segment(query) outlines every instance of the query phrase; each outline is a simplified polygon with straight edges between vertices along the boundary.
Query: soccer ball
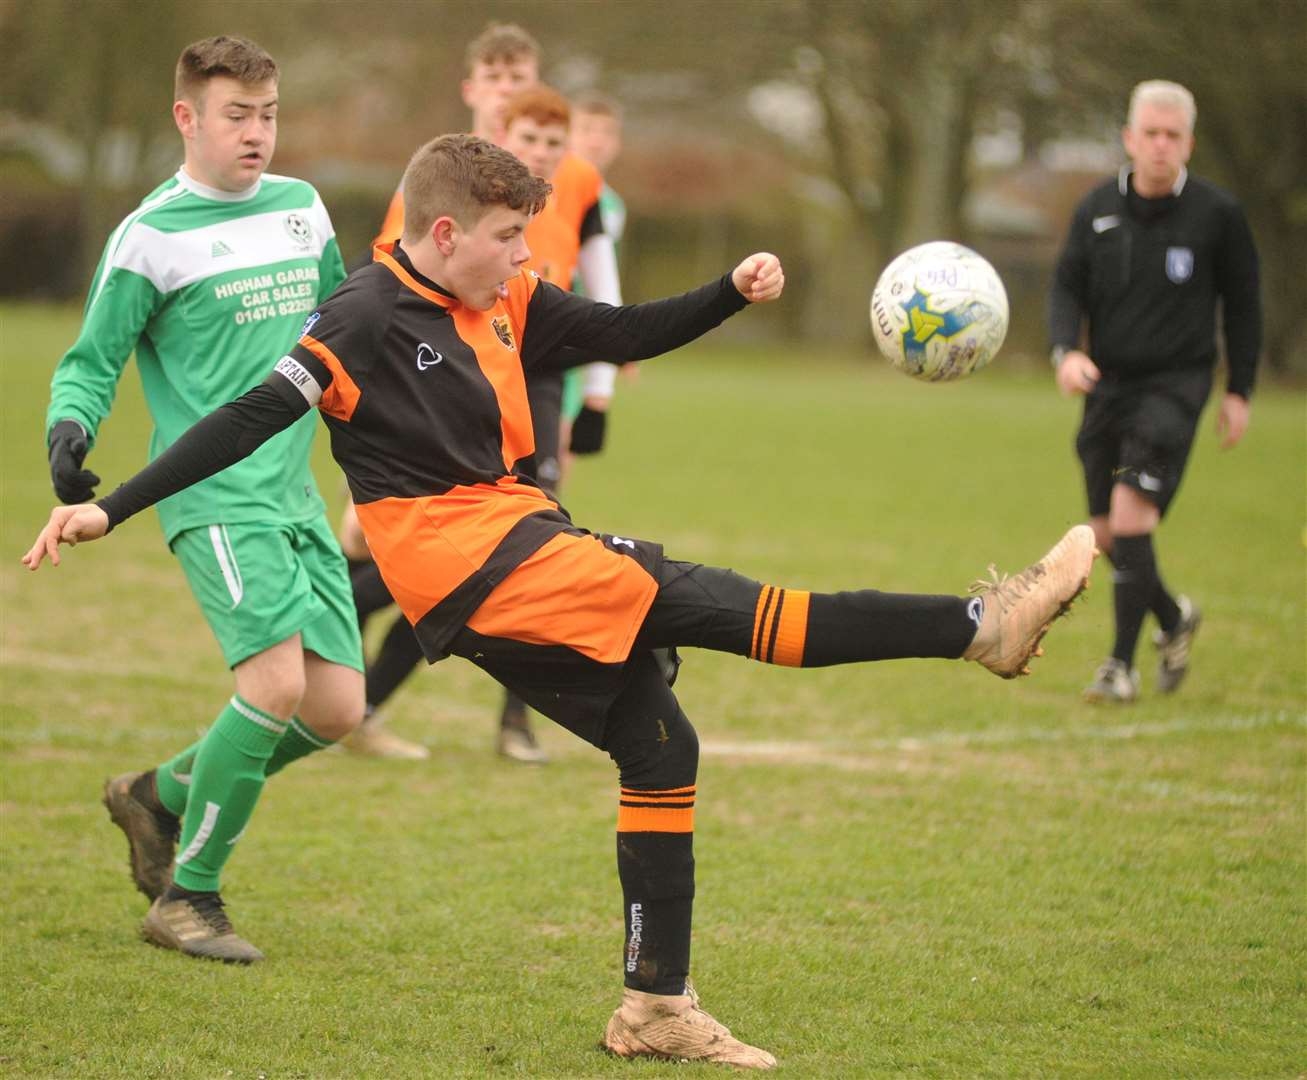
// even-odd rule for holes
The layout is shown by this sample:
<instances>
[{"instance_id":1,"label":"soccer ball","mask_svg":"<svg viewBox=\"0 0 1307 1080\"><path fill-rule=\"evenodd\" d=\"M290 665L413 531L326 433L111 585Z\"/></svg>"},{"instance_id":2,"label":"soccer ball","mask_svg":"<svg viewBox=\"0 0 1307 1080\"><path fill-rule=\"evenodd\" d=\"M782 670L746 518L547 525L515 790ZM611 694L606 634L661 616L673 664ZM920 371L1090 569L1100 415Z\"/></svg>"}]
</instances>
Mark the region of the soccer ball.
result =
<instances>
[{"instance_id":1,"label":"soccer ball","mask_svg":"<svg viewBox=\"0 0 1307 1080\"><path fill-rule=\"evenodd\" d=\"M870 321L879 350L896 368L924 381L946 381L962 378L987 365L1001 347L1008 327L1009 309L1005 288L991 264L977 253L955 242L937 241L915 246L896 257L882 273L871 296Z\"/></svg>"}]
</instances>

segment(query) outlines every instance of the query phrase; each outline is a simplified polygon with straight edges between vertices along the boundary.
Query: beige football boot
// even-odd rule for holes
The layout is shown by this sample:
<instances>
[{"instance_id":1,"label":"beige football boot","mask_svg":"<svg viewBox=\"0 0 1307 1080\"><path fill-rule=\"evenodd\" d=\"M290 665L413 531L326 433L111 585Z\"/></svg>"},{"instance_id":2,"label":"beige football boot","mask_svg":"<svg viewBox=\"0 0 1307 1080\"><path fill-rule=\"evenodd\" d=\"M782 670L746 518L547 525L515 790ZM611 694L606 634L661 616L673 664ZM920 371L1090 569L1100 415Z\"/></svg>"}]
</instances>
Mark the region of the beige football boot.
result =
<instances>
[{"instance_id":1,"label":"beige football boot","mask_svg":"<svg viewBox=\"0 0 1307 1080\"><path fill-rule=\"evenodd\" d=\"M405 739L391 732L380 718L368 717L355 730L341 740L341 745L350 752L362 756L393 760L428 760L431 752L425 745Z\"/></svg>"},{"instance_id":2,"label":"beige football boot","mask_svg":"<svg viewBox=\"0 0 1307 1080\"><path fill-rule=\"evenodd\" d=\"M1029 674L1028 660L1043 653L1038 644L1054 620L1068 611L1073 600L1088 586L1091 567L1097 553L1092 528L1082 524L1074 527L1040 560L1014 577L999 577L991 564L990 571L992 580L977 582L972 591L984 601L984 613L975 637L963 654L964 659L976 661L998 676L1009 679Z\"/></svg>"},{"instance_id":3,"label":"beige football boot","mask_svg":"<svg viewBox=\"0 0 1307 1080\"><path fill-rule=\"evenodd\" d=\"M499 755L522 764L539 765L547 763L549 758L538 742L532 728L526 703L510 691L506 691L496 739L496 750Z\"/></svg>"},{"instance_id":4,"label":"beige football boot","mask_svg":"<svg viewBox=\"0 0 1307 1080\"><path fill-rule=\"evenodd\" d=\"M777 1065L775 1057L766 1051L740 1041L701 1007L697 994L690 985L682 996L656 995L625 988L622 1002L608 1023L604 1039L604 1048L621 1057L645 1056L680 1061L711 1061L740 1068L771 1069Z\"/></svg>"},{"instance_id":5,"label":"beige football boot","mask_svg":"<svg viewBox=\"0 0 1307 1080\"><path fill-rule=\"evenodd\" d=\"M174 853L181 823L179 818L168 811L158 799L153 776L149 773L131 772L113 778L105 782L102 801L115 825L121 829L128 839L131 876L138 890L152 901L162 894L171 882Z\"/></svg>"},{"instance_id":6,"label":"beige football boot","mask_svg":"<svg viewBox=\"0 0 1307 1080\"><path fill-rule=\"evenodd\" d=\"M236 934L225 912L221 898L216 892L170 900L162 896L155 900L144 919L141 932L145 940L162 948L172 949L193 957L219 960L229 963L249 964L263 960L264 956L260 950Z\"/></svg>"},{"instance_id":7,"label":"beige football boot","mask_svg":"<svg viewBox=\"0 0 1307 1080\"><path fill-rule=\"evenodd\" d=\"M548 763L549 759L548 755L538 743L533 732L528 728L510 727L500 727L496 740L496 750L499 755L522 764L540 765Z\"/></svg>"}]
</instances>

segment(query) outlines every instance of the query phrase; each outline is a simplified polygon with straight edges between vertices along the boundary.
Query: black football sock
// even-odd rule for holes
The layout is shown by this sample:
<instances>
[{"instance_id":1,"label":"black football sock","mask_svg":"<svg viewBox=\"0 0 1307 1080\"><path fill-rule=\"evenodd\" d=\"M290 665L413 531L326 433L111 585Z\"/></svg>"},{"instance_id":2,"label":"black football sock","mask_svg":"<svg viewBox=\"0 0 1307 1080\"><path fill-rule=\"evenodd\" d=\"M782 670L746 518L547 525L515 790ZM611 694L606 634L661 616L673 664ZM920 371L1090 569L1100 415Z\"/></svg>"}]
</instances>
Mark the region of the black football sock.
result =
<instances>
[{"instance_id":1,"label":"black football sock","mask_svg":"<svg viewBox=\"0 0 1307 1080\"><path fill-rule=\"evenodd\" d=\"M684 789L656 792L622 787L618 819L617 862L623 897L625 926L624 983L629 988L655 994L682 995L689 972L691 927L694 892L693 821L694 787ZM675 828L687 831L662 831Z\"/></svg>"},{"instance_id":2,"label":"black football sock","mask_svg":"<svg viewBox=\"0 0 1307 1080\"><path fill-rule=\"evenodd\" d=\"M730 570L665 559L658 592L637 640L637 649L685 645L727 652L778 665L809 667L911 657L959 658L975 637L984 608L979 597L887 593L869 589L826 594L766 585Z\"/></svg>"},{"instance_id":3,"label":"black football sock","mask_svg":"<svg viewBox=\"0 0 1307 1080\"><path fill-rule=\"evenodd\" d=\"M1116 636L1112 656L1132 668L1139 634L1158 583L1151 534L1133 536L1118 536L1114 538L1111 557L1114 567L1114 597Z\"/></svg>"},{"instance_id":4,"label":"black football sock","mask_svg":"<svg viewBox=\"0 0 1307 1080\"><path fill-rule=\"evenodd\" d=\"M867 590L822 594L764 586L758 600L750 657L766 662L807 667L913 657L959 658L979 629L975 612L981 610L968 599L951 596L899 594Z\"/></svg>"},{"instance_id":5,"label":"black football sock","mask_svg":"<svg viewBox=\"0 0 1307 1080\"><path fill-rule=\"evenodd\" d=\"M1150 603L1150 609L1157 619L1162 630L1168 634L1175 629L1181 617L1181 611L1175 598L1166 588L1162 580L1156 561L1156 553L1154 548L1154 573L1156 582Z\"/></svg>"},{"instance_id":6,"label":"black football sock","mask_svg":"<svg viewBox=\"0 0 1307 1080\"><path fill-rule=\"evenodd\" d=\"M400 615L389 630L366 674L365 696L369 707L374 710L382 706L422 660L424 655L413 628L405 616Z\"/></svg>"}]
</instances>

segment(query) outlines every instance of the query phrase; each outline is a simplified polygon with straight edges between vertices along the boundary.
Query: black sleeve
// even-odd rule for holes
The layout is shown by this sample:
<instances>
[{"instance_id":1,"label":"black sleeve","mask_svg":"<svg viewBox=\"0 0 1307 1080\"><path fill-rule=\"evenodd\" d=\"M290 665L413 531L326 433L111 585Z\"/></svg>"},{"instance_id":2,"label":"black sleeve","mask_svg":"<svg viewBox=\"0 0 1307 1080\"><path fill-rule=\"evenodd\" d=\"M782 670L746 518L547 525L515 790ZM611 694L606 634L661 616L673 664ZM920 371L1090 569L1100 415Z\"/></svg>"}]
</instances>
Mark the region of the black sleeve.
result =
<instances>
[{"instance_id":1,"label":"black sleeve","mask_svg":"<svg viewBox=\"0 0 1307 1080\"><path fill-rule=\"evenodd\" d=\"M308 400L284 377L275 371L263 382L235 400L224 405L194 424L154 461L97 503L108 516L110 529L136 513L244 459L267 440L295 422L309 410Z\"/></svg>"},{"instance_id":2,"label":"black sleeve","mask_svg":"<svg viewBox=\"0 0 1307 1080\"><path fill-rule=\"evenodd\" d=\"M661 355L697 338L749 304L727 276L682 295L638 305L611 306L570 293L542 280L528 303L522 347L523 366L545 370L565 368L597 360L619 364Z\"/></svg>"},{"instance_id":3,"label":"black sleeve","mask_svg":"<svg viewBox=\"0 0 1307 1080\"><path fill-rule=\"evenodd\" d=\"M1217 286L1223 300L1223 316L1228 368L1227 391L1248 398L1254 386L1257 362L1262 343L1262 313L1260 295L1258 255L1244 212L1237 204L1231 204L1225 217L1217 271Z\"/></svg>"},{"instance_id":4,"label":"black sleeve","mask_svg":"<svg viewBox=\"0 0 1307 1080\"><path fill-rule=\"evenodd\" d=\"M1077 209L1069 229L1066 242L1056 265L1048 303L1048 319L1050 346L1063 346L1069 349L1079 348L1081 340L1081 328L1088 291L1089 256L1088 242L1091 211L1089 200L1085 199Z\"/></svg>"},{"instance_id":5,"label":"black sleeve","mask_svg":"<svg viewBox=\"0 0 1307 1080\"><path fill-rule=\"evenodd\" d=\"M580 225L579 238L582 245L590 236L604 233L605 231L599 203L596 199L587 211Z\"/></svg>"}]
</instances>

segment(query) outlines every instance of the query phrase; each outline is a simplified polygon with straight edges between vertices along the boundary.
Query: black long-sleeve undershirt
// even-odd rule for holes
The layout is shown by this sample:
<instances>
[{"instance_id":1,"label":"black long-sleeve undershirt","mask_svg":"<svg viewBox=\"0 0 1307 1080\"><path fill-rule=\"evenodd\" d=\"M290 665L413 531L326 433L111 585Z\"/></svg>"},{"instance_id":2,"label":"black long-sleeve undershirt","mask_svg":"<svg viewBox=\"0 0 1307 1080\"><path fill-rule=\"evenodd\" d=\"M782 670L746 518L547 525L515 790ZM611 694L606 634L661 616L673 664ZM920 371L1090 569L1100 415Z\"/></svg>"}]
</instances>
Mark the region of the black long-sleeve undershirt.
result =
<instances>
[{"instance_id":1,"label":"black long-sleeve undershirt","mask_svg":"<svg viewBox=\"0 0 1307 1080\"><path fill-rule=\"evenodd\" d=\"M289 427L309 410L308 402L281 376L274 373L264 382L196 422L161 455L110 494L96 501L108 516L110 529L134 514L213 475L247 457L270 438Z\"/></svg>"}]
</instances>

